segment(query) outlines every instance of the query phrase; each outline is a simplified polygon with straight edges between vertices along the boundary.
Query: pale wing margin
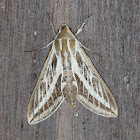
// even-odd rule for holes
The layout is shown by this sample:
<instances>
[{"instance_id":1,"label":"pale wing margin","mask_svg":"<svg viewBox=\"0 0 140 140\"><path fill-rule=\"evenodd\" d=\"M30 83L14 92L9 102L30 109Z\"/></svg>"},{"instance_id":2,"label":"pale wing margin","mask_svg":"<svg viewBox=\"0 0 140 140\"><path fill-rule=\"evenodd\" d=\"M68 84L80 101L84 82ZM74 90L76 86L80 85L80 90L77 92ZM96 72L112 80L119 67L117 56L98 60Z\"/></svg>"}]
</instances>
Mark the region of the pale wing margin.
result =
<instances>
[{"instance_id":1,"label":"pale wing margin","mask_svg":"<svg viewBox=\"0 0 140 140\"><path fill-rule=\"evenodd\" d=\"M53 48L50 52L48 57L44 65L38 80L32 93L32 95L29 102L28 108L27 119L29 124L35 124L40 122L52 115L57 109L61 104L63 102L64 98L61 91L61 84L62 68L62 64L61 59L57 59L53 50Z\"/></svg>"},{"instance_id":2,"label":"pale wing margin","mask_svg":"<svg viewBox=\"0 0 140 140\"><path fill-rule=\"evenodd\" d=\"M72 64L75 75L77 82L78 88L77 99L86 107L90 110L98 114L99 115L109 117L117 117L118 113L118 109L114 98L111 92L99 74L96 69L93 65L88 57L80 46L78 46L76 57L76 60L73 56L72 60L73 64Z\"/></svg>"}]
</instances>

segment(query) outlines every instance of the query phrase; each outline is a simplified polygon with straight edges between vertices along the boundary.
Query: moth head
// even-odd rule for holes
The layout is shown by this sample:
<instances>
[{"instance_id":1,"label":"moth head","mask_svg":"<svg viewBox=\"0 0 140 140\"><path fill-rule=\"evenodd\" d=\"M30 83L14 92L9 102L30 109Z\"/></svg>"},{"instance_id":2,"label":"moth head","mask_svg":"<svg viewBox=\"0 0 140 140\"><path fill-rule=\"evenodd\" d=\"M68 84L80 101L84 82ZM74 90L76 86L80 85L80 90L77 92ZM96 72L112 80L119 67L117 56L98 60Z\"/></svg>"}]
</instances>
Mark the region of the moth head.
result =
<instances>
[{"instance_id":1,"label":"moth head","mask_svg":"<svg viewBox=\"0 0 140 140\"><path fill-rule=\"evenodd\" d=\"M59 30L57 38L65 39L72 38L73 38L73 36L71 30L66 24L62 24L62 25Z\"/></svg>"},{"instance_id":2,"label":"moth head","mask_svg":"<svg viewBox=\"0 0 140 140\"><path fill-rule=\"evenodd\" d=\"M63 33L68 33L69 27L65 24L63 24L60 29L60 32Z\"/></svg>"},{"instance_id":3,"label":"moth head","mask_svg":"<svg viewBox=\"0 0 140 140\"><path fill-rule=\"evenodd\" d=\"M58 32L66 34L72 33L71 29L65 24L62 24L61 28L60 26L60 31Z\"/></svg>"}]
</instances>

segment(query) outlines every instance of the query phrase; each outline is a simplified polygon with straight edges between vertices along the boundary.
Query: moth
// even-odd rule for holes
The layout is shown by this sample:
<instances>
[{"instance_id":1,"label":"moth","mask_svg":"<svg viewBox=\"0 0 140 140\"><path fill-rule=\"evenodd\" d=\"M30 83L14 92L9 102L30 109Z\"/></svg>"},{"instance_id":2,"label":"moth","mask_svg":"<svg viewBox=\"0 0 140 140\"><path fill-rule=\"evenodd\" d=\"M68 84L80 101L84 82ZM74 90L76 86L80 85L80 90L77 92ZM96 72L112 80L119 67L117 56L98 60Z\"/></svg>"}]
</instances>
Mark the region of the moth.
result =
<instances>
[{"instance_id":1,"label":"moth","mask_svg":"<svg viewBox=\"0 0 140 140\"><path fill-rule=\"evenodd\" d=\"M76 106L76 102L78 101L91 111L99 115L107 117L117 117L118 113L118 109L114 98L111 92L99 74L89 58L86 54L82 48L84 47L76 38L74 34L72 33L70 28L64 23L60 28L55 38L49 45L51 45L51 49L44 65L37 82L31 96L28 107L27 118L29 124L35 124L40 122L46 119L52 115L59 107L65 99L70 107L74 108ZM80 29L77 34L82 30Z\"/></svg>"}]
</instances>

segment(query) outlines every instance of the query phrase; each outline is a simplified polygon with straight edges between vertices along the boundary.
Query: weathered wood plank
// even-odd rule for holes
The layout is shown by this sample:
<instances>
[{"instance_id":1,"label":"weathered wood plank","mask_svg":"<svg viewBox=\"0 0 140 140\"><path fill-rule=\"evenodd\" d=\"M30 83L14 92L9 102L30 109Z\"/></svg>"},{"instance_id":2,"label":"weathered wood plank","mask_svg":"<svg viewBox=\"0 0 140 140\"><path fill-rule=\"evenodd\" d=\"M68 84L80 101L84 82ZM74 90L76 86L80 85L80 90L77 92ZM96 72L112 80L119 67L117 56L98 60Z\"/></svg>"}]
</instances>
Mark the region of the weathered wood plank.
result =
<instances>
[{"instance_id":1,"label":"weathered wood plank","mask_svg":"<svg viewBox=\"0 0 140 140\"><path fill-rule=\"evenodd\" d=\"M84 0L78 1L71 0L67 1L62 0L60 1L55 0L51 1L33 0L2 1L0 3L0 83L0 140L24 140L28 139L39 140L90 140L94 139L99 140L140 140L140 95L140 40L139 19L140 15L139 10L139 0L128 1L128 0L119 1L119 0L114 1L104 0L106 1L92 0L85 2ZM65 103L61 106L55 114L46 120L36 125L28 125L26 117L28 102L32 91L49 51L49 49L30 53L24 53L25 50L39 48L48 43L54 38L50 23L46 14L48 11L52 17L55 27L58 30L61 24L64 23L68 24L74 33L89 14L93 13L93 15L88 21L82 33L76 37L83 45L103 56L101 58L86 51L100 73L112 91L117 103L119 110L119 116L115 119L101 117L91 112L78 103L76 109L78 112L78 117L74 117L74 111Z\"/></svg>"}]
</instances>

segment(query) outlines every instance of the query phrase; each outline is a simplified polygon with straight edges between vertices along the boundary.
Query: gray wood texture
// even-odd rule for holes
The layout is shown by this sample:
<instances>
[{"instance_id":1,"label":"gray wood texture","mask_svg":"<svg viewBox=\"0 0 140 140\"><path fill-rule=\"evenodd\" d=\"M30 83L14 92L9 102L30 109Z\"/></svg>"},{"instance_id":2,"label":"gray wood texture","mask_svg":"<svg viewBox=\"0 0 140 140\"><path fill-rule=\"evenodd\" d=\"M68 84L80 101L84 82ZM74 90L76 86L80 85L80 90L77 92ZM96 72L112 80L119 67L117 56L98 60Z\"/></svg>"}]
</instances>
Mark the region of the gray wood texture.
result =
<instances>
[{"instance_id":1,"label":"gray wood texture","mask_svg":"<svg viewBox=\"0 0 140 140\"><path fill-rule=\"evenodd\" d=\"M14 0L1 0L0 3L0 140L139 140L140 138L140 18L140 5L139 0L91 0L87 1L83 0L59 0ZM58 30L62 23L68 24L71 28L74 34L78 28L89 14L94 14L89 19L84 29L77 37L82 44L94 52L99 53L102 57L99 56L87 51L86 52L97 69L111 90L116 100L119 110L119 114L117 118L107 118L96 115L88 110L79 103L74 111L71 109L66 102L48 119L36 125L29 125L26 118L27 110L27 106L33 89L50 49L45 49L41 51L25 53L25 50L31 50L36 48L40 48L55 38L51 28L50 22L47 16L47 12L50 14L56 30ZM77 110L78 116L73 115Z\"/></svg>"}]
</instances>

